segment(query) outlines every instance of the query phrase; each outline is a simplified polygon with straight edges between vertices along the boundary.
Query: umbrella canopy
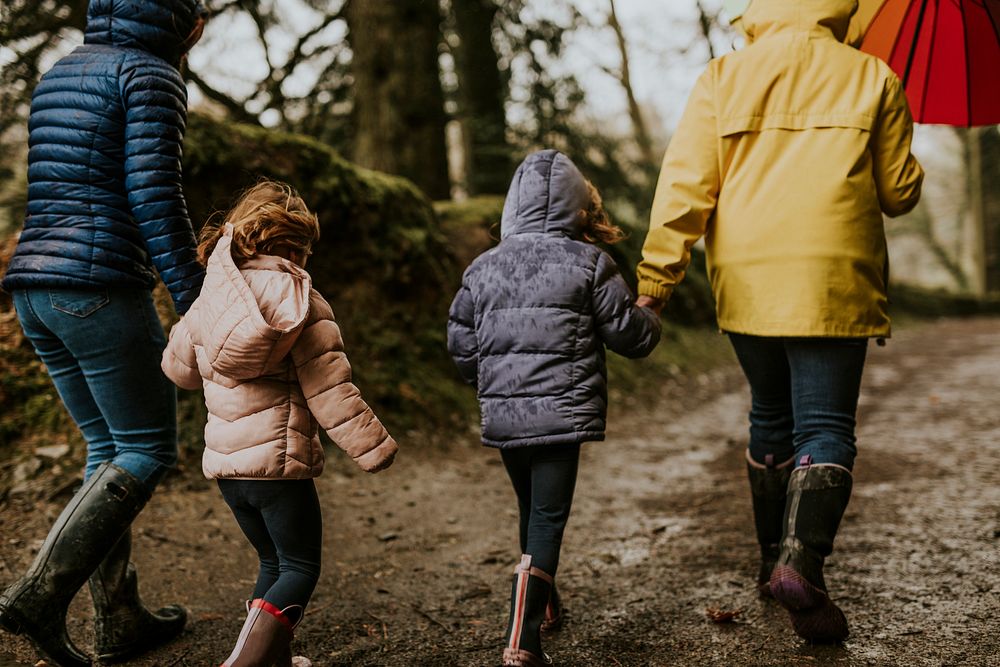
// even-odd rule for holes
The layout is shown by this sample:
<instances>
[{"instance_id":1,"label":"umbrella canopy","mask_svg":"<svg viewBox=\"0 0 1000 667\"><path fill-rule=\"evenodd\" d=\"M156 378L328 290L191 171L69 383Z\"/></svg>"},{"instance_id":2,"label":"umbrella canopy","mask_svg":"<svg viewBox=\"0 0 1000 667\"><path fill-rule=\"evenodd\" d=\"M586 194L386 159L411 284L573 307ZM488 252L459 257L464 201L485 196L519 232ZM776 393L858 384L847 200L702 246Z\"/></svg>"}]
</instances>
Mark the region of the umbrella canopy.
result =
<instances>
[{"instance_id":1,"label":"umbrella canopy","mask_svg":"<svg viewBox=\"0 0 1000 667\"><path fill-rule=\"evenodd\" d=\"M903 80L915 121L963 126L1000 124L1000 0L861 0L851 28L851 40L865 51L884 59Z\"/></svg>"}]
</instances>

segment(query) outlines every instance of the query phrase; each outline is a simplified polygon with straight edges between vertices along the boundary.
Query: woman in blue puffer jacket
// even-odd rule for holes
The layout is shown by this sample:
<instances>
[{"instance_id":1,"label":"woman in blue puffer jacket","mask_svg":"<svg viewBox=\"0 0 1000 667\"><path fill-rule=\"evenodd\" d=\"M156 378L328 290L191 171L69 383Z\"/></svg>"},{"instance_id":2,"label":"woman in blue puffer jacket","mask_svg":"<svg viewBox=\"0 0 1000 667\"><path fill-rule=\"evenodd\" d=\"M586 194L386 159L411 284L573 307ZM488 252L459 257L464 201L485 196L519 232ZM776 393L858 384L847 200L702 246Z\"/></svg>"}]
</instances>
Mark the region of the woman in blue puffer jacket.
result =
<instances>
[{"instance_id":1,"label":"woman in blue puffer jacket","mask_svg":"<svg viewBox=\"0 0 1000 667\"><path fill-rule=\"evenodd\" d=\"M613 259L593 243L621 241L623 233L607 219L599 194L567 156L552 149L529 154L516 172L505 201L499 246L479 256L468 268L450 310L447 344L463 378L477 386L482 416L482 443L499 449L519 503L521 561L514 573L507 639L502 659L504 667L533 667L550 664L541 647L541 631L559 626L562 614L554 583L563 535L574 494L581 443L604 440L607 405L606 347L631 359L648 355L660 341L661 321L650 309L638 308Z\"/></svg>"},{"instance_id":2,"label":"woman in blue puffer jacket","mask_svg":"<svg viewBox=\"0 0 1000 667\"><path fill-rule=\"evenodd\" d=\"M185 54L201 35L206 12L197 0L91 0L84 44L56 63L35 88L29 124L27 218L2 286L12 294L21 326L48 370L65 405L88 444L85 483L58 518L29 571L0 595L0 624L9 631L26 634L49 660L63 667L89 665L91 661L66 636L65 617L70 601L88 578L95 607L95 647L101 659L122 659L171 639L182 631L187 617L183 608L175 605L151 613L140 602L130 558L130 526L165 473L176 461L176 398L173 386L161 373L159 363L166 341L150 294L158 274L171 293L177 312L182 315L199 294L203 273L195 255L195 238L181 189L181 156L186 117L186 89L178 69Z\"/></svg>"}]
</instances>

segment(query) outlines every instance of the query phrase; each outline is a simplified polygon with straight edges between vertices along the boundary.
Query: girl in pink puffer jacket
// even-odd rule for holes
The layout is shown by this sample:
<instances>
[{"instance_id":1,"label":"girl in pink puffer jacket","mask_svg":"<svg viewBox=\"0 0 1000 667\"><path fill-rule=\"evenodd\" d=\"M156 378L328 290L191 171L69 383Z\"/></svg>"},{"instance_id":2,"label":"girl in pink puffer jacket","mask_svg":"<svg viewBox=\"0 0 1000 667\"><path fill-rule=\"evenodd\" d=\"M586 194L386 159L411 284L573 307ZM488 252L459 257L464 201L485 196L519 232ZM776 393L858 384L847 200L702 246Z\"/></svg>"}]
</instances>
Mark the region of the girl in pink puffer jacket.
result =
<instances>
[{"instance_id":1,"label":"girl in pink puffer jacket","mask_svg":"<svg viewBox=\"0 0 1000 667\"><path fill-rule=\"evenodd\" d=\"M244 627L224 667L266 664L308 666L307 659L290 656L290 641L318 579L321 557L321 511L313 479L323 470L324 454L318 435L320 427L365 470L374 473L391 465L398 447L354 386L341 335L329 305L314 288L304 266L320 231L317 219L290 186L265 180L245 192L221 225L203 229L198 256L208 269L202 291L185 317L172 329L161 367L180 388L203 388L208 411L203 468L206 477L216 479L223 496L260 559L260 569Z\"/></svg>"}]
</instances>

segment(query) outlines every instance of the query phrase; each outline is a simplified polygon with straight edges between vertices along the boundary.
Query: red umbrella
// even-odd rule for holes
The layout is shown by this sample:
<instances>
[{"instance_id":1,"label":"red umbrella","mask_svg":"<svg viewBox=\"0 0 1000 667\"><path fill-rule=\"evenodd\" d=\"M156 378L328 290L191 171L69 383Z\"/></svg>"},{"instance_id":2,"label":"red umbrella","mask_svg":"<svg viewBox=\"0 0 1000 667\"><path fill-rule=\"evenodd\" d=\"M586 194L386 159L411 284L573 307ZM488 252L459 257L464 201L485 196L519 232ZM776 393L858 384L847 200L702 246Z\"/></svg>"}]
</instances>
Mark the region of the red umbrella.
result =
<instances>
[{"instance_id":1,"label":"red umbrella","mask_svg":"<svg viewBox=\"0 0 1000 667\"><path fill-rule=\"evenodd\" d=\"M915 120L924 123L936 123L963 126L1000 124L1000 0L860 0L860 7L852 26L852 34L862 50L878 56L887 62L903 81Z\"/></svg>"}]
</instances>

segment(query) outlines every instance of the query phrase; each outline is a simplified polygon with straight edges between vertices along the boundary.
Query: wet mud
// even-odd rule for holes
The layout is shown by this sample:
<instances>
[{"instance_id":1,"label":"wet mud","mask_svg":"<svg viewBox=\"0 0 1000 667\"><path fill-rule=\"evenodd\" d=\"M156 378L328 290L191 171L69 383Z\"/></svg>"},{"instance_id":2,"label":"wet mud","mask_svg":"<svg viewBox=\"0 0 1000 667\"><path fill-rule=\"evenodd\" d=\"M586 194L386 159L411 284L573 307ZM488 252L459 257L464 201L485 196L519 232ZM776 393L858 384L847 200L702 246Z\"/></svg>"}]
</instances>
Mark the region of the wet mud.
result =
<instances>
[{"instance_id":1,"label":"wet mud","mask_svg":"<svg viewBox=\"0 0 1000 667\"><path fill-rule=\"evenodd\" d=\"M1000 320L979 319L926 324L904 331L885 348L871 347L859 419L859 455L853 496L827 570L827 585L848 616L852 634L844 646L809 646L792 633L785 614L774 602L758 600L754 585L757 555L743 460L748 394L742 377L733 365L663 386L658 400L641 403L614 396L608 441L586 446L558 579L568 612L565 628L544 643L557 665L1000 666ZM317 665L498 666L512 570L517 560L515 500L496 452L481 448L469 434L442 434L448 441L434 451L404 451L391 471L367 477L334 453L319 486L326 518L324 575L295 643ZM180 640L132 664L168 667L218 665L228 654L242 621L243 600L252 588L255 560L213 483L191 476L172 479L137 521L135 555L144 594L149 603L183 602L191 611L191 625ZM7 584L28 562L60 508L59 501L36 506L13 497L0 506L0 584ZM86 647L91 627L88 593L82 592L71 608L70 633ZM25 641L0 634L0 666L35 664ZM712 623L706 611L739 612L730 623Z\"/></svg>"}]
</instances>

